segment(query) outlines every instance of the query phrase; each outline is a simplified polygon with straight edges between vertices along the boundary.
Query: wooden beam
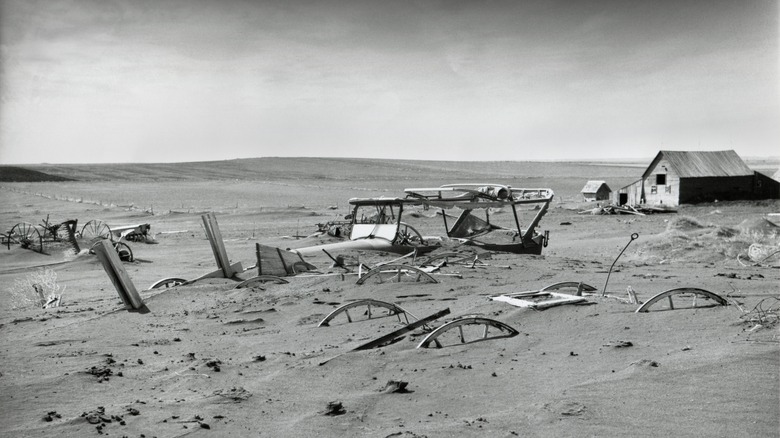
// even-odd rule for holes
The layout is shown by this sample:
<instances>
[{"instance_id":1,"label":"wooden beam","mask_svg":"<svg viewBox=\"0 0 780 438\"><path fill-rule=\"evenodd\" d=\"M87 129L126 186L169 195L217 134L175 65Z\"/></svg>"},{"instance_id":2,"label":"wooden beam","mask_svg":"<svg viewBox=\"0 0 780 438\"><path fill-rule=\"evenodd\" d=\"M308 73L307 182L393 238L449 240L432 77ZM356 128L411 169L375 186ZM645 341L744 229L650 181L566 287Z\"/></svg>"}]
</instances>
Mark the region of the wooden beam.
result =
<instances>
[{"instance_id":1,"label":"wooden beam","mask_svg":"<svg viewBox=\"0 0 780 438\"><path fill-rule=\"evenodd\" d=\"M216 215L212 212L202 215L205 230L211 246L218 268L221 269L225 278L230 278L234 276L236 272L232 270L226 251L220 230L216 219Z\"/></svg>"},{"instance_id":2,"label":"wooden beam","mask_svg":"<svg viewBox=\"0 0 780 438\"><path fill-rule=\"evenodd\" d=\"M224 272L221 268L216 270L200 276L192 280L188 280L185 284L190 284L196 281L208 278L224 278ZM243 268L241 262L237 262L231 265L230 264L230 269L236 272L243 271Z\"/></svg>"},{"instance_id":3,"label":"wooden beam","mask_svg":"<svg viewBox=\"0 0 780 438\"><path fill-rule=\"evenodd\" d=\"M142 313L148 313L149 309L145 306L132 281L129 277L118 255L109 239L103 239L94 246L94 250L103 267L113 284L123 302L128 310L135 311Z\"/></svg>"}]
</instances>

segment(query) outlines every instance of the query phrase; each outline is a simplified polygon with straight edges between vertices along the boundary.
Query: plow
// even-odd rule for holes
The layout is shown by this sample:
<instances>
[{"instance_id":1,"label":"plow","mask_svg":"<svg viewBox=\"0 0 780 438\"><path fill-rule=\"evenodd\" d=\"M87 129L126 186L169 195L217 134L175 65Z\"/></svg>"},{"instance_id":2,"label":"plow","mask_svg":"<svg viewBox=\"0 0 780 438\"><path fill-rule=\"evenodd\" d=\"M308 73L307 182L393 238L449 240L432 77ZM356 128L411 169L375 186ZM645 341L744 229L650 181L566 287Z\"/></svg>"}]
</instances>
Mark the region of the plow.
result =
<instances>
[{"instance_id":1,"label":"plow","mask_svg":"<svg viewBox=\"0 0 780 438\"><path fill-rule=\"evenodd\" d=\"M124 261L134 261L133 252L129 245L121 240L136 241L146 241L149 237L150 224L143 224L119 227L114 230L101 220L93 219L86 222L83 226L79 227L77 219L71 219L60 222L51 222L48 216L37 225L27 222L21 222L14 225L7 231L0 236L0 243L10 250L13 245L42 254L47 254L53 249L69 246L78 254L83 247L90 249L90 253L94 253L93 246L103 240L109 240L119 256Z\"/></svg>"}]
</instances>

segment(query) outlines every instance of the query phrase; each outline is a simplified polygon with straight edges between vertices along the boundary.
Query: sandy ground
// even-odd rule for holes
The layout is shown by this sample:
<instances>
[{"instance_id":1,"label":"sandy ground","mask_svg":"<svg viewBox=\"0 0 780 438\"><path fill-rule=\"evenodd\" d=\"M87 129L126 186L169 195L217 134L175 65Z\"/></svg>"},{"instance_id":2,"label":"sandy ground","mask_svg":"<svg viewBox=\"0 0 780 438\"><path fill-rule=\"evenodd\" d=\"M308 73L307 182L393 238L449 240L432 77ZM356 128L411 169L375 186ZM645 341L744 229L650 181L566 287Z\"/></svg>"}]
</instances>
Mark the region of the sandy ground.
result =
<instances>
[{"instance_id":1,"label":"sandy ground","mask_svg":"<svg viewBox=\"0 0 780 438\"><path fill-rule=\"evenodd\" d=\"M127 312L95 255L72 253L65 244L49 244L45 255L15 247L0 250L0 434L4 436L335 436L417 437L464 436L779 436L780 428L780 355L777 326L757 327L748 314L759 302L779 296L780 272L771 260L758 267L735 258L750 242L740 223L758 224L780 211L779 202L736 202L684 207L676 214L641 216L597 216L577 214L582 206L556 204L541 223L552 235L543 256L482 253L483 266L448 265L438 283L355 284L356 277L331 268L326 256L306 259L331 275L289 279L289 284L265 284L263 288L235 289L235 279L209 279L169 289L145 290L163 277L195 278L217 268L201 223L200 211L157 208L156 215L126 206L93 205L3 189L5 227L22 218L32 222L48 214L58 218L99 218L110 224L151 223L157 244L130 243L136 260L123 264L151 313ZM474 314L504 322L519 331L519 336L427 349L415 349L424 332L415 330L393 344L360 352L351 349L406 325L393 316L348 323L343 314L326 327L317 327L319 321L339 305L364 297L396 303L418 318L449 308L451 314L430 324L434 328L455 317ZM237 207L216 212L230 259L247 267L255 264L254 242L289 248L302 243L282 236L313 232L315 223L333 218L329 198L306 208L283 202L260 209ZM588 305L565 305L538 312L488 300L489 296L536 289L561 281L584 282L602 290L611 264L634 233L641 237L630 244L609 278L608 297L588 296ZM629 285L643 302L661 291L685 286L702 288L730 299L731 306L633 313L639 305L625 302ZM53 273L64 300L61 307L43 310L24 304L20 297L33 297L25 280ZM200 183L165 182L166 186L196 198ZM396 257L387 253L358 253L369 264ZM388 381L408 382L404 392L388 390ZM357 194L339 188L343 214L345 200ZM693 226L673 225L682 217L696 219ZM53 185L37 189L54 195ZM240 278L253 277L255 269L240 274ZM132 190L118 183L114 190Z\"/></svg>"}]
</instances>

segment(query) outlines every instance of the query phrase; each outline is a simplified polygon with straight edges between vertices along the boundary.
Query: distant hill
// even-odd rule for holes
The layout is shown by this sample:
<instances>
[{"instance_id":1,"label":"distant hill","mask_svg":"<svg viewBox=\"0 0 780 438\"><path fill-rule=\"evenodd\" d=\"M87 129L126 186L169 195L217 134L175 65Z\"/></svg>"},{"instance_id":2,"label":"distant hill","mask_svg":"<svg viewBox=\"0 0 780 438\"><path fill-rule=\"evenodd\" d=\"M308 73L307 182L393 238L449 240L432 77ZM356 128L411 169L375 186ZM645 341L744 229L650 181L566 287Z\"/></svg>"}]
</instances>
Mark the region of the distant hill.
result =
<instances>
[{"instance_id":1,"label":"distant hill","mask_svg":"<svg viewBox=\"0 0 780 438\"><path fill-rule=\"evenodd\" d=\"M71 181L72 179L61 176L48 174L43 172L27 168L12 166L0 166L0 182L41 182L64 181Z\"/></svg>"},{"instance_id":2,"label":"distant hill","mask_svg":"<svg viewBox=\"0 0 780 438\"><path fill-rule=\"evenodd\" d=\"M641 173L633 166L610 163L578 162L563 162L477 161L471 162L312 157L264 157L218 161L171 163L58 164L44 164L28 166L42 173L80 181L148 181L227 180L277 181L307 179L326 181L365 181L395 179L401 180L424 175L432 180L457 181L522 179L546 177L572 177L586 180L606 175L622 178L635 178Z\"/></svg>"}]
</instances>

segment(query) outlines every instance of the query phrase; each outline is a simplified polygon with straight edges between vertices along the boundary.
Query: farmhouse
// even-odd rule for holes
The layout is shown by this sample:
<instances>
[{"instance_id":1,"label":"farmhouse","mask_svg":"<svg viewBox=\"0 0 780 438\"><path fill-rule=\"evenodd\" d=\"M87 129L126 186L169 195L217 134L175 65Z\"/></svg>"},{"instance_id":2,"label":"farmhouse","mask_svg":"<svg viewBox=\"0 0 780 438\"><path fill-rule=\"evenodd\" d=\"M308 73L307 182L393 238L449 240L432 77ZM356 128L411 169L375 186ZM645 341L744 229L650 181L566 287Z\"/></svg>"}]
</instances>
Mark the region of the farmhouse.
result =
<instances>
[{"instance_id":1,"label":"farmhouse","mask_svg":"<svg viewBox=\"0 0 780 438\"><path fill-rule=\"evenodd\" d=\"M660 151L644 172L641 179L618 190L613 199L619 205L630 205L643 204L676 206L683 203L691 203L728 200L773 199L780 197L780 184L769 177L751 170L733 150L726 151Z\"/></svg>"},{"instance_id":2,"label":"farmhouse","mask_svg":"<svg viewBox=\"0 0 780 438\"><path fill-rule=\"evenodd\" d=\"M592 180L587 182L581 191L586 201L594 201L609 200L611 195L612 191L608 186L605 181L594 181Z\"/></svg>"}]
</instances>

